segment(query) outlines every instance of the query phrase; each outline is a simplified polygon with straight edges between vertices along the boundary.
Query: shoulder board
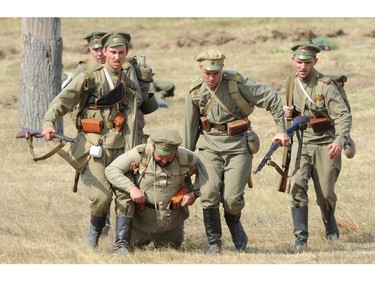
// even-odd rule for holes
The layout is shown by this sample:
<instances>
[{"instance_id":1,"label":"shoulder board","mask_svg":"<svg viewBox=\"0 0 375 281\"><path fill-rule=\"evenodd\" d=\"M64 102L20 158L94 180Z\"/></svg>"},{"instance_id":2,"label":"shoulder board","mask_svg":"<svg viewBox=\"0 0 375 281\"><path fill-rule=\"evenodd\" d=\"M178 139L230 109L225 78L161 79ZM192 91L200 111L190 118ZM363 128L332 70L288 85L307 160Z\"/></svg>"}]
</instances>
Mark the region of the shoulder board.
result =
<instances>
[{"instance_id":1,"label":"shoulder board","mask_svg":"<svg viewBox=\"0 0 375 281\"><path fill-rule=\"evenodd\" d=\"M125 62L122 66L122 68L126 70L130 68L131 67L131 63L127 61L125 61Z\"/></svg>"},{"instance_id":2,"label":"shoulder board","mask_svg":"<svg viewBox=\"0 0 375 281\"><path fill-rule=\"evenodd\" d=\"M227 80L231 80L238 81L236 82L242 83L244 79L243 76L239 73L235 71L230 71L226 70L224 71L223 72L223 79Z\"/></svg>"},{"instance_id":3,"label":"shoulder board","mask_svg":"<svg viewBox=\"0 0 375 281\"><path fill-rule=\"evenodd\" d=\"M138 153L143 153L145 151L146 145L147 144L142 144L135 147L135 148Z\"/></svg>"},{"instance_id":4,"label":"shoulder board","mask_svg":"<svg viewBox=\"0 0 375 281\"><path fill-rule=\"evenodd\" d=\"M95 64L90 68L88 69L92 71L97 71L103 68L103 65L101 64L95 63L97 64Z\"/></svg>"},{"instance_id":5,"label":"shoulder board","mask_svg":"<svg viewBox=\"0 0 375 281\"><path fill-rule=\"evenodd\" d=\"M189 87L189 92L190 92L194 89L199 86L203 83L203 78L199 77L201 78L198 78L192 81Z\"/></svg>"}]
</instances>

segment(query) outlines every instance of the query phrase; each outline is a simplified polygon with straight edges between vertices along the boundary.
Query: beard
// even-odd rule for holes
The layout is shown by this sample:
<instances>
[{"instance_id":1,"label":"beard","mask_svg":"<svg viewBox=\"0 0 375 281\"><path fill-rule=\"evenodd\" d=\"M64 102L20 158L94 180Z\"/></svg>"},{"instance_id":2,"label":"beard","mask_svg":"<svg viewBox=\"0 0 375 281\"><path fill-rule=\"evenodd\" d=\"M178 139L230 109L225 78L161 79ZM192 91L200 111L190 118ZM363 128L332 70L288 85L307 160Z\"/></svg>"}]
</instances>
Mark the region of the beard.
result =
<instances>
[{"instance_id":1,"label":"beard","mask_svg":"<svg viewBox=\"0 0 375 281\"><path fill-rule=\"evenodd\" d=\"M155 163L159 166L162 167L166 167L173 161L169 161L166 163L160 162L162 161L157 161L154 159Z\"/></svg>"}]
</instances>

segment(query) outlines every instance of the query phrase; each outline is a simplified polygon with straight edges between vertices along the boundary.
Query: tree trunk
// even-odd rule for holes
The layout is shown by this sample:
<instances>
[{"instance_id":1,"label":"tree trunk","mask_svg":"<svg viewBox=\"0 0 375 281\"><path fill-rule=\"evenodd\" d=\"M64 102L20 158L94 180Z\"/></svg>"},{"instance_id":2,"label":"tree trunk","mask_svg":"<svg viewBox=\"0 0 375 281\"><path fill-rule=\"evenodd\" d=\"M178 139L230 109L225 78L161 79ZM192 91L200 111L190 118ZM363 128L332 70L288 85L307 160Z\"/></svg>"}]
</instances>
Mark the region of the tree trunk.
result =
<instances>
[{"instance_id":1,"label":"tree trunk","mask_svg":"<svg viewBox=\"0 0 375 281\"><path fill-rule=\"evenodd\" d=\"M46 112L51 101L61 90L62 58L62 53L63 41L61 37L61 23L59 18L22 18L22 28L23 50L20 74L20 79L19 122L20 128L26 128L37 129L42 128L43 117ZM62 117L55 123L55 128L59 134L63 134L63 128Z\"/></svg>"}]
</instances>

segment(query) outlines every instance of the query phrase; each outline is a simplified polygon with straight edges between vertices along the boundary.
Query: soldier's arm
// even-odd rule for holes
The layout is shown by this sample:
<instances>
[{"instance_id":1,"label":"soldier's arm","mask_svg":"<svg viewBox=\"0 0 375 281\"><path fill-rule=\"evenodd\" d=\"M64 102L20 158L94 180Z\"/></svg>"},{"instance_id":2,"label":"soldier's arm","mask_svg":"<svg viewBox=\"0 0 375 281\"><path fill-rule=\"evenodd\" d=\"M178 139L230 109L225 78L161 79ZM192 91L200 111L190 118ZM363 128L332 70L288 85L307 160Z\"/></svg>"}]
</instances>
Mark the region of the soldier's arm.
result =
<instances>
[{"instance_id":1,"label":"soldier's arm","mask_svg":"<svg viewBox=\"0 0 375 281\"><path fill-rule=\"evenodd\" d=\"M183 142L183 146L188 149L192 151L196 150L195 149L195 146L199 136L199 108L195 105L192 102L191 94L187 93L185 97L185 126Z\"/></svg>"},{"instance_id":2,"label":"soldier's arm","mask_svg":"<svg viewBox=\"0 0 375 281\"><path fill-rule=\"evenodd\" d=\"M114 160L110 165L105 168L105 174L109 182L113 185L118 189L129 193L136 186L133 181L133 173L129 171L133 163L140 163L141 159L141 155L137 152L137 148L135 148L121 155Z\"/></svg>"}]
</instances>

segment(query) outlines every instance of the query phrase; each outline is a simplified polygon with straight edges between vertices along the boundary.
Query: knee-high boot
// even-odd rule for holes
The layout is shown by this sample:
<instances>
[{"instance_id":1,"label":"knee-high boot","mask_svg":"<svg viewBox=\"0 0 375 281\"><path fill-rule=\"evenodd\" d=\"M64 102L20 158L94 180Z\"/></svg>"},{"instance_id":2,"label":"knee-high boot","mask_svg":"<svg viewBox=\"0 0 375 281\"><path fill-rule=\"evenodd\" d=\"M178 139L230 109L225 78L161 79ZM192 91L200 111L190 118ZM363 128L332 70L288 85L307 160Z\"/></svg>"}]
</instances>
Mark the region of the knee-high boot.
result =
<instances>
[{"instance_id":1,"label":"knee-high boot","mask_svg":"<svg viewBox=\"0 0 375 281\"><path fill-rule=\"evenodd\" d=\"M121 255L130 255L129 248L132 229L132 218L124 216L121 216L116 218L116 234L115 239L114 252L115 252Z\"/></svg>"},{"instance_id":2,"label":"knee-high boot","mask_svg":"<svg viewBox=\"0 0 375 281\"><path fill-rule=\"evenodd\" d=\"M91 221L89 229L86 238L86 244L89 248L94 249L98 246L98 243L101 232L103 227L104 227L106 219L106 216L101 217L97 217L93 215L91 215Z\"/></svg>"},{"instance_id":3,"label":"knee-high boot","mask_svg":"<svg viewBox=\"0 0 375 281\"><path fill-rule=\"evenodd\" d=\"M330 210L326 210L322 208L321 207L321 211L322 217L326 232L326 238L329 240L335 240L339 238L339 231L334 214L335 212L335 206L334 208Z\"/></svg>"},{"instance_id":4,"label":"knee-high boot","mask_svg":"<svg viewBox=\"0 0 375 281\"><path fill-rule=\"evenodd\" d=\"M222 242L221 238L222 236L222 232L220 214L219 208L213 208L209 209L203 209L203 215L207 238L210 246L206 253L208 254L212 254L221 253L222 249Z\"/></svg>"},{"instance_id":5,"label":"knee-high boot","mask_svg":"<svg viewBox=\"0 0 375 281\"><path fill-rule=\"evenodd\" d=\"M247 245L248 239L248 238L244 230L240 221L241 213L234 215L233 215L226 212L225 211L224 216L229 229L236 249L240 251L245 249Z\"/></svg>"},{"instance_id":6,"label":"knee-high boot","mask_svg":"<svg viewBox=\"0 0 375 281\"><path fill-rule=\"evenodd\" d=\"M305 206L304 207L296 208L297 207L292 207L291 212L292 210L292 214L294 229L294 234L296 238L294 246L294 250L296 251L300 251L301 250L306 246L308 238L308 208L309 207Z\"/></svg>"}]
</instances>

